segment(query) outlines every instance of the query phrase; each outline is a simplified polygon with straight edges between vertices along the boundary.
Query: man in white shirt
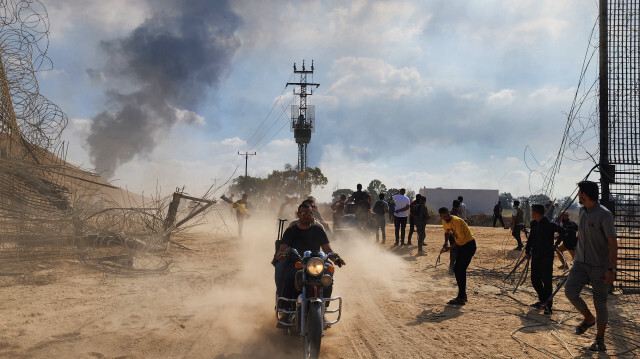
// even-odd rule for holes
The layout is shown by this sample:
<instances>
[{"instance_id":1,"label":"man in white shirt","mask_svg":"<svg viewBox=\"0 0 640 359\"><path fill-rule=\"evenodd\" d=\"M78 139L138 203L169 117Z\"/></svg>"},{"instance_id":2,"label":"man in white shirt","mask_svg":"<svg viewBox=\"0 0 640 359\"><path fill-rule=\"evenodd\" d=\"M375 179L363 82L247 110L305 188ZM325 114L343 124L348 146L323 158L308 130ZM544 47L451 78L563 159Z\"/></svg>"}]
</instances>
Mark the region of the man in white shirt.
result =
<instances>
[{"instance_id":1,"label":"man in white shirt","mask_svg":"<svg viewBox=\"0 0 640 359\"><path fill-rule=\"evenodd\" d=\"M460 218L461 218L466 221L467 221L467 212L466 205L463 201L463 197L462 196L458 196L458 200L460 203Z\"/></svg>"},{"instance_id":2,"label":"man in white shirt","mask_svg":"<svg viewBox=\"0 0 640 359\"><path fill-rule=\"evenodd\" d=\"M410 205L410 199L405 196L405 190L403 187L399 192L392 197L395 203L394 219L395 231L395 245L398 245L400 240L401 245L404 245L405 232Z\"/></svg>"}]
</instances>

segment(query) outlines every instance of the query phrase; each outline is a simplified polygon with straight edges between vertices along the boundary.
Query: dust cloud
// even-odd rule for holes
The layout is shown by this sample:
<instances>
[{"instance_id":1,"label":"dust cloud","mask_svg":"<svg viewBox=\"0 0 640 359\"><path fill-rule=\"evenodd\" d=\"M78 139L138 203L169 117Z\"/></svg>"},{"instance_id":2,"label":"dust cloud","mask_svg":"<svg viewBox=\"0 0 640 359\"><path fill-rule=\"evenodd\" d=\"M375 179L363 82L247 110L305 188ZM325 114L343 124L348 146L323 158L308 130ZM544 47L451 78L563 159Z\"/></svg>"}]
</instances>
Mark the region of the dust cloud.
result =
<instances>
[{"instance_id":1,"label":"dust cloud","mask_svg":"<svg viewBox=\"0 0 640 359\"><path fill-rule=\"evenodd\" d=\"M332 249L340 254L348 264L336 271L334 291L335 295L346 295L364 283L369 286L387 290L392 294L403 291L405 287L401 279L407 269L406 261L392 252L383 248L376 244L374 235L362 235L355 232L345 239L339 239L332 242Z\"/></svg>"},{"instance_id":2,"label":"dust cloud","mask_svg":"<svg viewBox=\"0 0 640 359\"><path fill-rule=\"evenodd\" d=\"M214 282L211 289L202 295L193 297L186 302L185 306L191 311L198 312L202 319L210 323L209 336L205 336L212 346L213 352L225 353L224 358L277 358L299 357L301 346L296 338L285 336L275 327L275 296L274 267L270 264L274 251L274 243L277 232L277 220L269 220L253 215L245 222L242 238L236 238L237 226L233 218L225 216L225 210L219 213L225 217L226 228L234 249L226 254L233 257L222 262L229 263L231 267L225 270L228 274L220 280ZM213 261L217 260L214 253Z\"/></svg>"},{"instance_id":3,"label":"dust cloud","mask_svg":"<svg viewBox=\"0 0 640 359\"><path fill-rule=\"evenodd\" d=\"M300 338L285 335L275 328L275 294L274 269L270 262L274 252L277 233L277 219L253 216L246 221L242 239L232 238L234 249L231 254L234 258L230 261L233 265L225 279L218 283L214 283L212 289L200 296L191 298L185 303L186 307L202 316L211 326L208 331L212 334L210 340L215 352L225 353L225 358L295 358L300 356L301 347ZM343 257L348 265L336 269L333 296L343 296L343 316L348 315L349 307L356 309L351 297L364 282L378 289L384 288L392 293L400 293L403 283L398 281L407 267L405 261L392 253L379 247L371 237L364 238L355 234L331 241L332 248ZM233 219L229 217L226 221L231 236L235 236L237 227Z\"/></svg>"}]
</instances>

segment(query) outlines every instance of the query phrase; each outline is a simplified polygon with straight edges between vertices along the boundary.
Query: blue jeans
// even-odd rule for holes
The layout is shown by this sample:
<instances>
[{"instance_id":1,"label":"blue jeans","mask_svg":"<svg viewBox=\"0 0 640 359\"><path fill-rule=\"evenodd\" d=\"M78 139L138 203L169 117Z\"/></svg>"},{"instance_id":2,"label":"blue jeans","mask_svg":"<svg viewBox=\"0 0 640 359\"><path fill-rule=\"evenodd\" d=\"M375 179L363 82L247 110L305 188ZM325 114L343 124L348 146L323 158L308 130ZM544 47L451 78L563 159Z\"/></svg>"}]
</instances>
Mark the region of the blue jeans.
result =
<instances>
[{"instance_id":1,"label":"blue jeans","mask_svg":"<svg viewBox=\"0 0 640 359\"><path fill-rule=\"evenodd\" d=\"M295 298L297 297L297 291L294 284L295 276L297 270L295 267L295 262L287 260L277 262L275 269L275 275L276 293L278 297Z\"/></svg>"},{"instance_id":2,"label":"blue jeans","mask_svg":"<svg viewBox=\"0 0 640 359\"><path fill-rule=\"evenodd\" d=\"M297 298L299 293L295 287L295 277L297 270L295 267L295 261L284 260L277 263L275 269L275 275L276 293L278 297L293 298ZM333 285L332 285L323 289L323 298L331 298L332 290ZM329 274L333 277L333 272Z\"/></svg>"}]
</instances>

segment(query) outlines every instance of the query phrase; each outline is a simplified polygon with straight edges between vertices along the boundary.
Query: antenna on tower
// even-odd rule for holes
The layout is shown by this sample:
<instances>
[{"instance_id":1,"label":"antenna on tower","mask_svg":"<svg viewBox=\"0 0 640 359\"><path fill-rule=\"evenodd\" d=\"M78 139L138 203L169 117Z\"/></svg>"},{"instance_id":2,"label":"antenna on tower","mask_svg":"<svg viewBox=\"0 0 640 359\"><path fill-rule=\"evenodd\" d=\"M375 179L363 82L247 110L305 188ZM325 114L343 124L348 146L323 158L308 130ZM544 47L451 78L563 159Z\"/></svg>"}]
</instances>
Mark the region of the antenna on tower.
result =
<instances>
[{"instance_id":1,"label":"antenna on tower","mask_svg":"<svg viewBox=\"0 0 640 359\"><path fill-rule=\"evenodd\" d=\"M294 74L300 74L300 78L299 82L291 83L287 83L286 86L298 86L299 91L294 87L293 94L299 96L299 105L292 105L291 110L291 128L294 133L294 137L298 146L298 169L300 177L303 181L306 175L307 161L307 145L311 139L311 133L314 132L315 112L315 107L312 105L307 105L307 96L313 95L313 87L319 87L319 83L311 83L307 82L307 75L314 73L314 63L312 59L311 70L307 70L303 59L302 66L302 70L297 70L296 64L293 65L294 70ZM307 87L311 87L308 93Z\"/></svg>"}]
</instances>

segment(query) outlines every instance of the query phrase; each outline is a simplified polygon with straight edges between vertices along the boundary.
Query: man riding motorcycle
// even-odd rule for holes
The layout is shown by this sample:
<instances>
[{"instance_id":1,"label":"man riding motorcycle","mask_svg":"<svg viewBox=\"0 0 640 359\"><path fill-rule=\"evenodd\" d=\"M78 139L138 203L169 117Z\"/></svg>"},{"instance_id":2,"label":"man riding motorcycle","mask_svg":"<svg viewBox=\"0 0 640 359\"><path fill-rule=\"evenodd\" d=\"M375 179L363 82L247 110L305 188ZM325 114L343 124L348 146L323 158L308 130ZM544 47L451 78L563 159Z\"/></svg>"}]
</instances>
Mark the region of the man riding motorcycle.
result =
<instances>
[{"instance_id":1,"label":"man riding motorcycle","mask_svg":"<svg viewBox=\"0 0 640 359\"><path fill-rule=\"evenodd\" d=\"M321 249L326 253L331 253L333 252L326 234L322 227L316 225L312 225L313 217L313 208L309 203L303 202L298 208L296 215L300 220L297 224L286 229L282 237L282 241L275 255L275 259L278 260L275 270L275 277L277 297L296 298L298 294L294 281L297 270L295 267L295 262L287 260L291 248L296 249L301 254L307 251L317 252ZM327 298L331 297L332 285L324 290L323 296ZM346 264L345 261L338 257L334 262L339 266Z\"/></svg>"}]
</instances>

